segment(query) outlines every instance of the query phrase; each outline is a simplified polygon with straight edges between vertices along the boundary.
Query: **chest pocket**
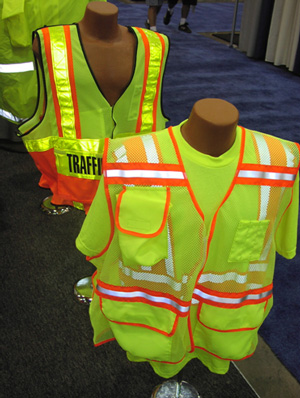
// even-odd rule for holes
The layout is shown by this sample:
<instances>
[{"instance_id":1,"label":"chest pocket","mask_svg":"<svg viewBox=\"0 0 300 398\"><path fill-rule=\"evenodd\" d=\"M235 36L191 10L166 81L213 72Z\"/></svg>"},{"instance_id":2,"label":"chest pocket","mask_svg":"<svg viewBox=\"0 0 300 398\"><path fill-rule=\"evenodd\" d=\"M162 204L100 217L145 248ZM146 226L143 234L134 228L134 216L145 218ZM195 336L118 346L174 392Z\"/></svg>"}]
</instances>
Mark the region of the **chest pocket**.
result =
<instances>
[{"instance_id":1,"label":"chest pocket","mask_svg":"<svg viewBox=\"0 0 300 398\"><path fill-rule=\"evenodd\" d=\"M266 232L270 222L270 220L240 220L237 228L229 255L228 262L232 262L253 261L259 260L262 252L266 234Z\"/></svg>"},{"instance_id":2,"label":"chest pocket","mask_svg":"<svg viewBox=\"0 0 300 398\"><path fill-rule=\"evenodd\" d=\"M153 188L147 187L125 187L123 191L117 196L116 215L115 217L119 240L119 244L122 255L122 260L125 266L133 268L140 266L152 266L168 256L168 241L167 220L170 208L170 189L166 187L157 187Z\"/></svg>"}]
</instances>

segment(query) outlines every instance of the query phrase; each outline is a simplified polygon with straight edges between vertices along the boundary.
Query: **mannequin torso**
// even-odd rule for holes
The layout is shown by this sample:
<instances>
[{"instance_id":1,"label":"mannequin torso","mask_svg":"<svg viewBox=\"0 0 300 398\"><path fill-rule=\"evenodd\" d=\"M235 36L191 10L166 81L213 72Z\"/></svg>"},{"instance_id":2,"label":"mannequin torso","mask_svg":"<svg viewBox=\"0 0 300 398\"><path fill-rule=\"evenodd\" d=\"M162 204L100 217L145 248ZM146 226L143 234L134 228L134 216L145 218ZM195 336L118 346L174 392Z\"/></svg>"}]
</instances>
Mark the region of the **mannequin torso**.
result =
<instances>
[{"instance_id":1,"label":"mannequin torso","mask_svg":"<svg viewBox=\"0 0 300 398\"><path fill-rule=\"evenodd\" d=\"M127 28L118 24L118 9L115 5L105 2L92 2L87 5L84 17L78 24L81 40L87 59L96 81L101 89L101 91L111 106L115 104L126 88L129 83L133 73L136 44L135 36L129 32ZM40 58L37 40L35 37L33 44L33 50L38 59Z\"/></svg>"},{"instance_id":2,"label":"mannequin torso","mask_svg":"<svg viewBox=\"0 0 300 398\"><path fill-rule=\"evenodd\" d=\"M236 130L239 114L235 106L224 100L218 99L208 98L197 101L194 105L188 120L181 128L181 132L184 139L195 149L203 153L214 157L218 157L230 149L235 140L236 134Z\"/></svg>"}]
</instances>

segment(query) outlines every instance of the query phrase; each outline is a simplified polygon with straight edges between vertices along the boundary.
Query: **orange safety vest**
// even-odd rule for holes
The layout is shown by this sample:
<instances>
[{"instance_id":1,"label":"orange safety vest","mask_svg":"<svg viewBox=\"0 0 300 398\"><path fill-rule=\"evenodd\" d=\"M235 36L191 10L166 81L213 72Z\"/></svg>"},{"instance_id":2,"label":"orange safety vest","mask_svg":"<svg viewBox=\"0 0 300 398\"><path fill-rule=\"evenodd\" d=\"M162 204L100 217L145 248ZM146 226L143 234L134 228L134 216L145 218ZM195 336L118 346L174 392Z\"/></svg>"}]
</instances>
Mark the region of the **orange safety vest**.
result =
<instances>
[{"instance_id":1,"label":"orange safety vest","mask_svg":"<svg viewBox=\"0 0 300 398\"><path fill-rule=\"evenodd\" d=\"M98 268L93 278L94 294L90 314L94 332L94 341L97 346L115 338L131 360L148 360L156 372L163 377L172 377L192 358L198 358L213 372L224 373L228 370L229 361L243 359L253 354L257 343L257 332L272 307L273 276L277 246L276 232L293 199L293 187L299 168L300 145L264 134L238 127L242 132L240 155L234 178L226 194L213 217L210 227L206 229L203 213L196 199L185 172L178 146L171 128L157 133L131 138L106 141L103 160L104 185L111 222L111 234L99 255L87 258ZM287 257L295 255L282 253Z\"/></svg>"}]
</instances>

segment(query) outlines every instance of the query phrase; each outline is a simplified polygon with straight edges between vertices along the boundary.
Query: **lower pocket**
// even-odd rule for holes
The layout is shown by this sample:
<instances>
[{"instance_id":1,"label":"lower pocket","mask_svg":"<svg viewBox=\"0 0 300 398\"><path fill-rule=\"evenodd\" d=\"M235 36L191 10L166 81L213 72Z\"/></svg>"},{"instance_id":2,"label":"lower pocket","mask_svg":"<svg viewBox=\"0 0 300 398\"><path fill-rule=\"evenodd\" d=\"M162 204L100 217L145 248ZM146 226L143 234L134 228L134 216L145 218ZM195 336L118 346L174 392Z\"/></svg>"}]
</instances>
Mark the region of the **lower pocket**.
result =
<instances>
[{"instance_id":1,"label":"lower pocket","mask_svg":"<svg viewBox=\"0 0 300 398\"><path fill-rule=\"evenodd\" d=\"M175 362L181 360L188 348L188 344L185 338L179 338L181 332L188 328L182 326L187 324L187 318L180 317L172 311L164 308L160 308L141 302L131 302L110 300L102 297L100 301L101 310L105 316L116 339L122 348L136 357L158 361ZM181 331L177 329L179 323L181 327Z\"/></svg>"},{"instance_id":2,"label":"lower pocket","mask_svg":"<svg viewBox=\"0 0 300 398\"><path fill-rule=\"evenodd\" d=\"M242 358L253 353L256 347L258 338L257 335L259 328L268 314L272 306L272 297L266 302L244 306L237 308L222 308L203 303L199 308L198 321L195 332L195 346L203 348L213 354L224 359L235 360Z\"/></svg>"}]
</instances>

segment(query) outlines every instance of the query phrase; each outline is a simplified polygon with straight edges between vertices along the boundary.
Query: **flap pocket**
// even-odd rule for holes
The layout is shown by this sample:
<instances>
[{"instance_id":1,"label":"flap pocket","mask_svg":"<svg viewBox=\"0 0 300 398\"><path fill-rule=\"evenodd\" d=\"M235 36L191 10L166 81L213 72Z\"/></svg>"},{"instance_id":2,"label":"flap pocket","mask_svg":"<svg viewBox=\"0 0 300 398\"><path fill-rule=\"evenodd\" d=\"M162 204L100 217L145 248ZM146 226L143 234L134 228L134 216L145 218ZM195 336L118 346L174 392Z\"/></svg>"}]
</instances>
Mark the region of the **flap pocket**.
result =
<instances>
[{"instance_id":1,"label":"flap pocket","mask_svg":"<svg viewBox=\"0 0 300 398\"><path fill-rule=\"evenodd\" d=\"M254 261L259 260L262 251L266 233L270 220L240 220L234 238L229 257L227 262L231 262Z\"/></svg>"},{"instance_id":2,"label":"flap pocket","mask_svg":"<svg viewBox=\"0 0 300 398\"><path fill-rule=\"evenodd\" d=\"M167 222L170 206L170 189L167 187L157 187L153 188L147 187L124 187L123 191L118 195L115 219L118 231L120 250L121 248L123 262L125 266L133 267L142 266L152 266L168 255L168 245Z\"/></svg>"}]
</instances>

